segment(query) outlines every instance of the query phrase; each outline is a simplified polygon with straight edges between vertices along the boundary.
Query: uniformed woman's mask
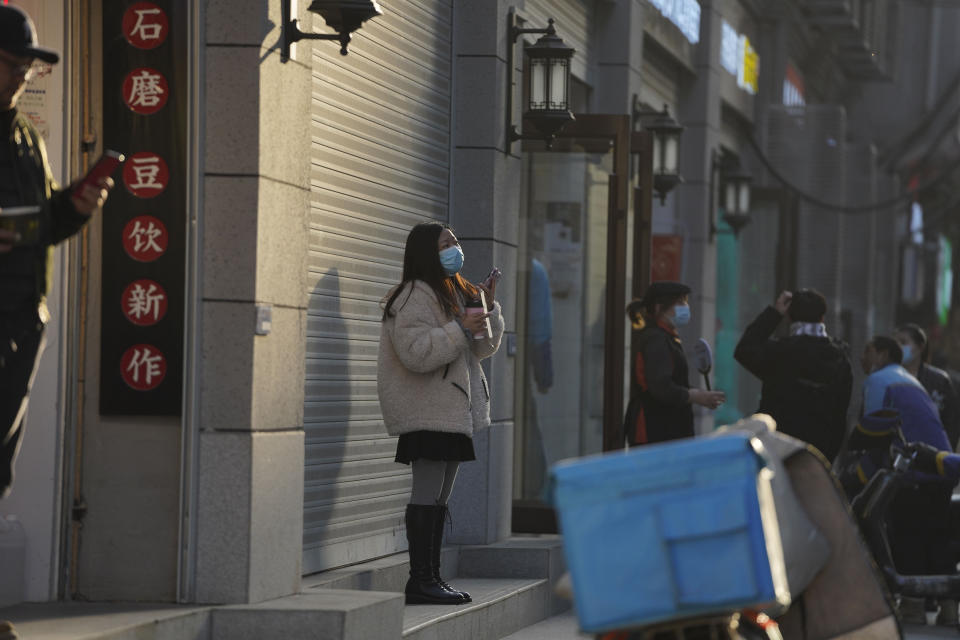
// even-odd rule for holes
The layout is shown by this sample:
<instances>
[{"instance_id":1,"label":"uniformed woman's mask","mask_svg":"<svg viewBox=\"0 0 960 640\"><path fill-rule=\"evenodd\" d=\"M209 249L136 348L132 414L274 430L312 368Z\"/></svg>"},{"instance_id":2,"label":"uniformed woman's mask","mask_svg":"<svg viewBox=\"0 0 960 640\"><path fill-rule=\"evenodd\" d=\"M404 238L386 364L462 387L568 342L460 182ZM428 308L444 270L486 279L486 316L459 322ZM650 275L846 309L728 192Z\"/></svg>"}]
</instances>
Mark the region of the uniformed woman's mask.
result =
<instances>
[{"instance_id":1,"label":"uniformed woman's mask","mask_svg":"<svg viewBox=\"0 0 960 640\"><path fill-rule=\"evenodd\" d=\"M674 314L673 323L675 327L681 327L686 326L689 322L691 317L689 305L684 304L682 305L679 304L674 307Z\"/></svg>"},{"instance_id":2,"label":"uniformed woman's mask","mask_svg":"<svg viewBox=\"0 0 960 640\"><path fill-rule=\"evenodd\" d=\"M439 252L440 260L447 276L452 276L460 272L464 263L464 253L459 245L454 245Z\"/></svg>"}]
</instances>

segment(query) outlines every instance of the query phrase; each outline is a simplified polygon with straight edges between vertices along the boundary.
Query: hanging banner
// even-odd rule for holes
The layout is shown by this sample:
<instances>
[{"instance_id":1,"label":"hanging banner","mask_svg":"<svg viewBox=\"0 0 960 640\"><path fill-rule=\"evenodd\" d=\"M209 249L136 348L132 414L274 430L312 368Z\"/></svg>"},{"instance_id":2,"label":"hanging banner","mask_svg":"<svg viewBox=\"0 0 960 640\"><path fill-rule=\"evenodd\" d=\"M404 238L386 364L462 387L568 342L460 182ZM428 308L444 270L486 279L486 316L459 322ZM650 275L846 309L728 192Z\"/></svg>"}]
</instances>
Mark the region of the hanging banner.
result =
<instances>
[{"instance_id":1,"label":"hanging banner","mask_svg":"<svg viewBox=\"0 0 960 640\"><path fill-rule=\"evenodd\" d=\"M652 235L651 281L682 281L683 254L683 235L660 235Z\"/></svg>"},{"instance_id":2,"label":"hanging banner","mask_svg":"<svg viewBox=\"0 0 960 640\"><path fill-rule=\"evenodd\" d=\"M189 3L166 1L103 0L103 148L123 152L128 160L114 176L117 183L102 212L103 230L101 332L100 413L106 415L180 415L182 394L186 201L187 12Z\"/></svg>"}]
</instances>

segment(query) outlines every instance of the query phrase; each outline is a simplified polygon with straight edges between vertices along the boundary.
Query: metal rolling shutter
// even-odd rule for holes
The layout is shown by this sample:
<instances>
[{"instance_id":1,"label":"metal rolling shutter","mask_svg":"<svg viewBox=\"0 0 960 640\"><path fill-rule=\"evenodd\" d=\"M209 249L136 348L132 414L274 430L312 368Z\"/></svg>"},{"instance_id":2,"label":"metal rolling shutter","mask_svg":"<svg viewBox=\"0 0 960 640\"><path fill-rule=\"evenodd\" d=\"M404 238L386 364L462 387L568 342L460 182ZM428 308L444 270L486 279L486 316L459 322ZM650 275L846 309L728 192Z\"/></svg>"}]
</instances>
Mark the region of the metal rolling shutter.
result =
<instances>
[{"instance_id":1,"label":"metal rolling shutter","mask_svg":"<svg viewBox=\"0 0 960 640\"><path fill-rule=\"evenodd\" d=\"M553 17L558 36L562 38L567 45L576 49L571 65L572 74L580 80L589 84L593 81L588 72L594 60L592 50L594 21L593 3L582 0L526 0L521 16L531 21L530 26L536 28L546 27L548 19ZM525 37L534 42L540 35L533 34Z\"/></svg>"},{"instance_id":2,"label":"metal rolling shutter","mask_svg":"<svg viewBox=\"0 0 960 640\"><path fill-rule=\"evenodd\" d=\"M422 221L448 219L452 0L380 0L384 13L355 33L348 57L341 56L335 43L319 43L313 49L312 149L305 402L304 414L306 445L303 572L310 573L404 550L403 514L410 490L409 470L393 462L396 441L384 432L376 391L376 364L381 317L380 300L401 277L404 240L411 226Z\"/></svg>"}]
</instances>

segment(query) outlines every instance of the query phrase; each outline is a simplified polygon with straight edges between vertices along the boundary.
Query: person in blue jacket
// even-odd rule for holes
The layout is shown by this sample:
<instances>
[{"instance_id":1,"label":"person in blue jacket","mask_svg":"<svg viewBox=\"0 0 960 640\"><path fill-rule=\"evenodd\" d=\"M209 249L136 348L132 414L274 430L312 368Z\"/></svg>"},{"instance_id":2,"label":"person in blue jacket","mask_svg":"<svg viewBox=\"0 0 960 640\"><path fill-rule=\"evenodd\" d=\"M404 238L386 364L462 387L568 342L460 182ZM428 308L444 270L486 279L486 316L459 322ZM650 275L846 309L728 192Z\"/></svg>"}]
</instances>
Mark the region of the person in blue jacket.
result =
<instances>
[{"instance_id":1,"label":"person in blue jacket","mask_svg":"<svg viewBox=\"0 0 960 640\"><path fill-rule=\"evenodd\" d=\"M954 481L932 480L900 491L891 505L888 528L892 558L897 569L903 575L949 574L956 572L949 550L949 508ZM902 349L894 338L887 336L875 336L866 345L862 361L864 372L869 374L864 383L863 414L865 418L885 410L894 410L899 413L900 426L906 443L924 443L940 450L952 451L948 437L941 422L939 410L921 383L902 366ZM900 612L905 621L925 621L923 598L901 598ZM957 600L945 599L941 601L942 614L938 622L945 625L955 625L957 621Z\"/></svg>"}]
</instances>

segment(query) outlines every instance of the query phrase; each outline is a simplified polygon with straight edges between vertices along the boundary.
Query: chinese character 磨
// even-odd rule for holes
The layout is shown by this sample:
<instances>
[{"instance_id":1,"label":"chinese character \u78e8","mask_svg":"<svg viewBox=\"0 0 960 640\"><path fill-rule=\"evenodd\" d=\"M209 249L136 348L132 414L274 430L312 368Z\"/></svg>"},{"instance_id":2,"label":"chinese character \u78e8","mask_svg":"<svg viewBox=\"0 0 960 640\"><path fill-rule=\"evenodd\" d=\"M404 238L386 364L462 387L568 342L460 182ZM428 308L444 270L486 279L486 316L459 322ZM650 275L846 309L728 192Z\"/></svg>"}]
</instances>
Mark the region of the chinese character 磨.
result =
<instances>
[{"instance_id":1,"label":"chinese character \u78e8","mask_svg":"<svg viewBox=\"0 0 960 640\"><path fill-rule=\"evenodd\" d=\"M164 92L161 82L163 76L159 74L153 74L144 68L139 75L132 77L132 84L130 94L127 100L131 106L155 107L161 103L161 96Z\"/></svg>"}]
</instances>

